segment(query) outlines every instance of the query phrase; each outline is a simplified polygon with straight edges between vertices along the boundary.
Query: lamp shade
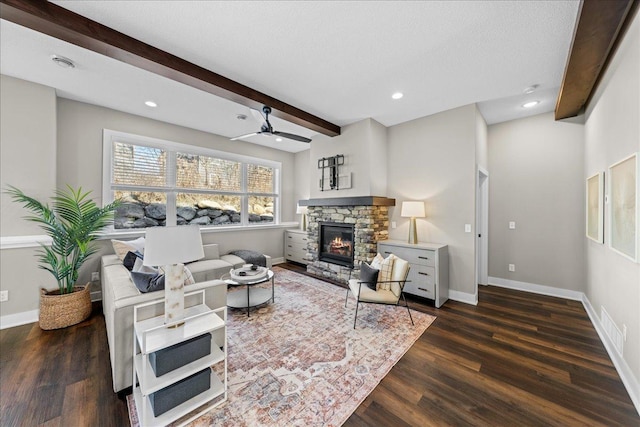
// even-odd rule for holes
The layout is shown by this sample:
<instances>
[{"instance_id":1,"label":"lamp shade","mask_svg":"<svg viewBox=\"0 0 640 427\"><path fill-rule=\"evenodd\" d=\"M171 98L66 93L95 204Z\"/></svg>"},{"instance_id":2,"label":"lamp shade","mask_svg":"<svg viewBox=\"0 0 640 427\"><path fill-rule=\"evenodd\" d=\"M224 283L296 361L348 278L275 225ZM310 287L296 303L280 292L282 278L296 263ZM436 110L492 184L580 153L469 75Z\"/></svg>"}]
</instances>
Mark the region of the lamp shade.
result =
<instances>
[{"instance_id":1,"label":"lamp shade","mask_svg":"<svg viewBox=\"0 0 640 427\"><path fill-rule=\"evenodd\" d=\"M402 201L401 217L415 217L420 218L425 217L425 206L424 202L420 201Z\"/></svg>"},{"instance_id":2,"label":"lamp shade","mask_svg":"<svg viewBox=\"0 0 640 427\"><path fill-rule=\"evenodd\" d=\"M204 257L202 242L199 226L195 225L188 226L176 226L154 227L146 229L145 246L143 264L147 266L160 266L178 264L197 260Z\"/></svg>"},{"instance_id":3,"label":"lamp shade","mask_svg":"<svg viewBox=\"0 0 640 427\"><path fill-rule=\"evenodd\" d=\"M308 213L308 209L307 206L297 206L296 214L306 214Z\"/></svg>"}]
</instances>

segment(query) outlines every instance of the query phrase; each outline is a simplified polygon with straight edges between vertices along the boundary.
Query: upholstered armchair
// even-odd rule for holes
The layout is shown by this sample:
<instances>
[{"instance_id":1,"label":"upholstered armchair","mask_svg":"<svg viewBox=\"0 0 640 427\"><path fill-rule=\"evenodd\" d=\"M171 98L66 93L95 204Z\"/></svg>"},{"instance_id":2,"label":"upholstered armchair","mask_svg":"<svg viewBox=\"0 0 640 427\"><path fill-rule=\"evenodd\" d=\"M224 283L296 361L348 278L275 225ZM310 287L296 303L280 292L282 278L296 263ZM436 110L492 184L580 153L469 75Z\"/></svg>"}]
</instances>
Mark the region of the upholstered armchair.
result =
<instances>
[{"instance_id":1,"label":"upholstered armchair","mask_svg":"<svg viewBox=\"0 0 640 427\"><path fill-rule=\"evenodd\" d=\"M383 304L400 306L400 299L404 300L404 305L407 309L412 325L414 324L403 290L409 273L409 262L397 257L391 255L394 259L389 280L373 280L370 278L362 278L365 280L350 278L348 282L349 286L345 300L345 306L346 308L350 292L356 300L356 306L354 320L354 330L356 325L358 309L359 303ZM362 263L361 270L370 268Z\"/></svg>"}]
</instances>

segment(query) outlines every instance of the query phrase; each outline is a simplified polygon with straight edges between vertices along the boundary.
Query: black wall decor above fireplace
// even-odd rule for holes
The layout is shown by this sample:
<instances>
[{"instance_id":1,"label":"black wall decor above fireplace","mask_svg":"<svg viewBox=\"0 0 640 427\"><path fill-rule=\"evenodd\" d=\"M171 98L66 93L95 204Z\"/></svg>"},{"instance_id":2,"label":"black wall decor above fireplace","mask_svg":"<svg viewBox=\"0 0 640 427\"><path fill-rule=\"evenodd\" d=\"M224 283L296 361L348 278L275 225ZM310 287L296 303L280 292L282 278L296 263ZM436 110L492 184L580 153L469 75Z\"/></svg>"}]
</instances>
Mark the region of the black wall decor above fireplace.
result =
<instances>
[{"instance_id":1,"label":"black wall decor above fireplace","mask_svg":"<svg viewBox=\"0 0 640 427\"><path fill-rule=\"evenodd\" d=\"M354 264L354 225L341 223L327 222L319 222L319 241L318 260L353 268Z\"/></svg>"}]
</instances>

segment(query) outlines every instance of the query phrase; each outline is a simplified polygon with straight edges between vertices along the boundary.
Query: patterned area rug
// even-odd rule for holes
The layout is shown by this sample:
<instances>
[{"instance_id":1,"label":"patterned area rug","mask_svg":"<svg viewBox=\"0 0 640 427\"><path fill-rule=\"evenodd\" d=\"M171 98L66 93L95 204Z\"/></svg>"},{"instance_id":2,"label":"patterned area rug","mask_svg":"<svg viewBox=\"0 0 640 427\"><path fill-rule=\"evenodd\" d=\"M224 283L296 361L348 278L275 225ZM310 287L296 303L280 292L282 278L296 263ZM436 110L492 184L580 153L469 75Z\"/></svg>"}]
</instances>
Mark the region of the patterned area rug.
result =
<instances>
[{"instance_id":1,"label":"patterned area rug","mask_svg":"<svg viewBox=\"0 0 640 427\"><path fill-rule=\"evenodd\" d=\"M195 426L337 426L343 423L435 319L435 317L412 310L415 326L411 325L406 308L367 304L361 304L355 331L352 327L356 301L350 295L348 305L344 307L346 289L300 274L276 267L275 304L270 303L252 312L248 319L245 310L228 309L228 401L189 424ZM129 395L129 410L133 425L137 425L135 406Z\"/></svg>"}]
</instances>

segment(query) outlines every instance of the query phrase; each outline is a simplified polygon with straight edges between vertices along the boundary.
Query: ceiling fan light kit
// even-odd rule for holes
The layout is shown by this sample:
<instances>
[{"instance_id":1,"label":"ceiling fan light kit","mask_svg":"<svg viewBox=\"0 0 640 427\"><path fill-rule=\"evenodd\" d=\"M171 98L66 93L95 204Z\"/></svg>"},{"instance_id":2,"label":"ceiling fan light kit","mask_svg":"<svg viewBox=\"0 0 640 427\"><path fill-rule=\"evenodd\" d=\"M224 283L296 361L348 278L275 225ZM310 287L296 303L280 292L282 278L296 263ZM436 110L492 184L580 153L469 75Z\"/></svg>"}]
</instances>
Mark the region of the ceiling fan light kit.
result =
<instances>
[{"instance_id":1,"label":"ceiling fan light kit","mask_svg":"<svg viewBox=\"0 0 640 427\"><path fill-rule=\"evenodd\" d=\"M302 136L284 132L274 131L272 126L269 120L269 116L272 111L271 107L265 105L262 109L264 116L265 121L262 125L260 131L231 138L231 140L237 140L246 138L257 135L275 136L290 139L301 142L307 143L311 142L311 139Z\"/></svg>"}]
</instances>

